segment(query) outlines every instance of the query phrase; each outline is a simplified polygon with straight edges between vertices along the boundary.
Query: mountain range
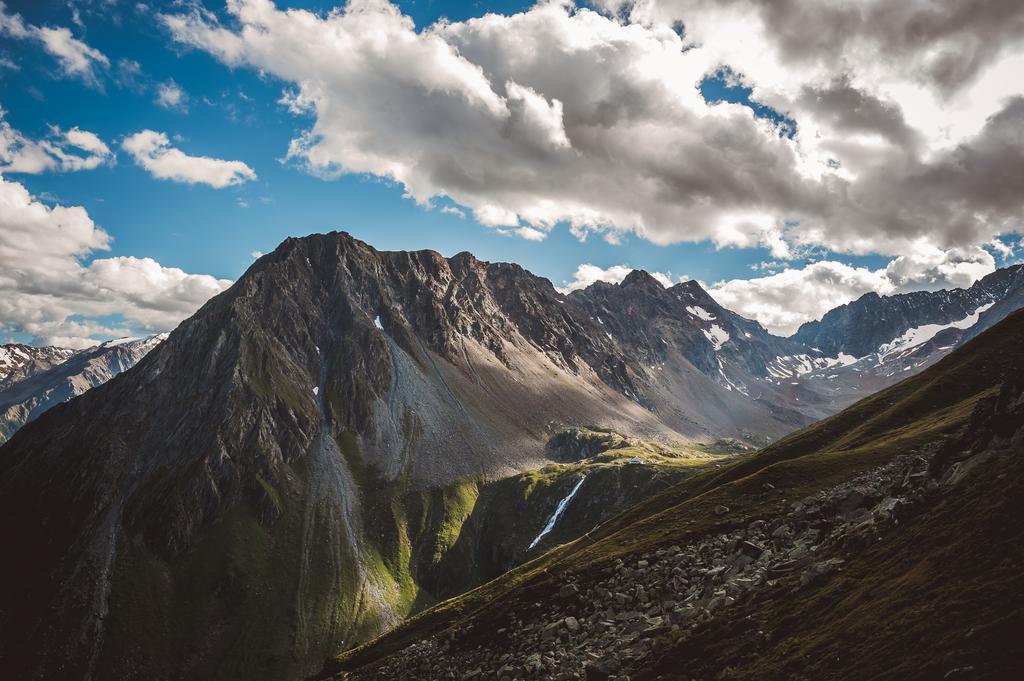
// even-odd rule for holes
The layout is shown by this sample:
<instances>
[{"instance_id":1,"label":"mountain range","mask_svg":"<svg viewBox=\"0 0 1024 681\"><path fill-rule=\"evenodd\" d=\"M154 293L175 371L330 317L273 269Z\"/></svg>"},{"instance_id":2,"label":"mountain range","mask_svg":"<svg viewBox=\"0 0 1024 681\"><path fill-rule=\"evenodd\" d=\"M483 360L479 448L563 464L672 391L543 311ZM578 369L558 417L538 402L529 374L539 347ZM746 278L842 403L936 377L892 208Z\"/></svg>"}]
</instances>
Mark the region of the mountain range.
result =
<instances>
[{"instance_id":1,"label":"mountain range","mask_svg":"<svg viewBox=\"0 0 1024 681\"><path fill-rule=\"evenodd\" d=\"M965 289L914 292L884 297L871 293L827 313L821 320L805 323L791 338L774 337L759 324L722 307L694 280L666 287L644 271L635 270L619 284L599 282L563 297L546 281L514 265L481 263L466 252L451 258L452 276L462 276L460 268L476 263L487 280L531 291L533 308L507 311L523 318L506 320L513 324L528 323L517 331L550 361L567 364L571 373L581 361L595 374L603 390L610 388L654 415L670 428L670 437L705 439L734 437L760 443L834 412L929 365L1024 304L1024 264L998 270ZM5 438L24 423L27 408L35 415L131 367L154 343L155 337L122 348L105 360L89 359L27 384L24 380L80 354L66 348L11 345L0 347L0 407L16 411L7 415L0 437ZM117 341L89 349L90 357L107 356ZM563 336L557 317L563 317L578 337ZM423 252L402 256L438 259L440 255ZM649 426L637 431L651 437L659 428ZM566 355L558 345L573 346ZM15 393L9 390L15 383L23 383Z\"/></svg>"},{"instance_id":2,"label":"mountain range","mask_svg":"<svg viewBox=\"0 0 1024 681\"><path fill-rule=\"evenodd\" d=\"M0 390L8 387L35 374L62 363L75 354L75 350L51 346L39 347L20 344L7 344L0 347Z\"/></svg>"},{"instance_id":3,"label":"mountain range","mask_svg":"<svg viewBox=\"0 0 1024 681\"><path fill-rule=\"evenodd\" d=\"M287 240L167 336L71 355L45 370L25 370L30 360L19 355L20 378L1 394L22 390L23 425L0 450L0 526L11 557L0 566L0 662L19 678L168 679L294 679L318 672L325 659L394 629L367 657L342 657L329 673L378 661L410 627L467 614L497 587L512 592L539 566L569 554L555 545L580 546L619 527L655 551L652 537L669 536L677 526L650 526L674 496L793 459L808 442L819 443L798 473L805 489L888 462L878 451L816 473L823 431L847 450L881 441L845 412L809 426L874 391L924 371L879 395L932 390L926 376L985 338L1020 340L1015 326L997 325L1022 298L1022 266L1001 270L966 290L862 298L783 339L717 304L695 281L665 287L646 272L634 271L619 284L598 283L567 295L517 265L481 262L466 252L447 258L433 252L380 252L342 232ZM924 419L928 437L948 436L1016 354L980 359L977 377L946 371L974 386L966 398L893 413L872 396L852 409L890 434ZM66 402L67 392L101 377L105 382ZM738 501L730 498L713 517L729 518ZM643 533L623 524L644 517Z\"/></svg>"},{"instance_id":4,"label":"mountain range","mask_svg":"<svg viewBox=\"0 0 1024 681\"><path fill-rule=\"evenodd\" d=\"M0 349L8 357L34 356L32 360L12 368L6 375L0 390L0 444L7 440L17 429L57 404L67 401L102 383L133 366L148 352L165 338L165 333L142 339L122 339L105 342L82 351L73 351L55 347L35 348L28 346L8 345Z\"/></svg>"}]
</instances>

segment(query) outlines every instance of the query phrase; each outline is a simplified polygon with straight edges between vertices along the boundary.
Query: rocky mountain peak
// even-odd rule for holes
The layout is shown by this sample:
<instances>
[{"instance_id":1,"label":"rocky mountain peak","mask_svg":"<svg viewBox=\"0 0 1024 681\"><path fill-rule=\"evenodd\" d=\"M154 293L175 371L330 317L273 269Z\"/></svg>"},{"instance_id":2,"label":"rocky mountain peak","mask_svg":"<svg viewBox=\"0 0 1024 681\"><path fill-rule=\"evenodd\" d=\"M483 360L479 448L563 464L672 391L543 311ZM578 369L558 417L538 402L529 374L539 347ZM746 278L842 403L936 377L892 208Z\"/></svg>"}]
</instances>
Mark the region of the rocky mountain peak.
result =
<instances>
[{"instance_id":1,"label":"rocky mountain peak","mask_svg":"<svg viewBox=\"0 0 1024 681\"><path fill-rule=\"evenodd\" d=\"M681 299L688 298L694 303L703 306L717 308L721 307L706 290L702 287L698 281L692 279L679 283L668 289Z\"/></svg>"},{"instance_id":2,"label":"rocky mountain peak","mask_svg":"<svg viewBox=\"0 0 1024 681\"><path fill-rule=\"evenodd\" d=\"M634 269L621 281L621 286L625 288L634 287L643 287L647 288L654 287L658 289L665 289L664 285L645 270L641 269Z\"/></svg>"}]
</instances>

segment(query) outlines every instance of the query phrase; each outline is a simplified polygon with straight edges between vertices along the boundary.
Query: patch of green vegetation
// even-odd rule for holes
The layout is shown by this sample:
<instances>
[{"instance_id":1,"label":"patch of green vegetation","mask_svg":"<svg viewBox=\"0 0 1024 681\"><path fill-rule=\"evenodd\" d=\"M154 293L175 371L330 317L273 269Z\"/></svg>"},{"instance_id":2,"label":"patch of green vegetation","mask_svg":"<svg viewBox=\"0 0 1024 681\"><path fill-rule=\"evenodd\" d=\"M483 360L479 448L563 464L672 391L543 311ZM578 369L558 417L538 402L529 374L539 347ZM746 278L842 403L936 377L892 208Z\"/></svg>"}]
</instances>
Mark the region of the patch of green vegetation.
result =
<instances>
[{"instance_id":1,"label":"patch of green vegetation","mask_svg":"<svg viewBox=\"0 0 1024 681\"><path fill-rule=\"evenodd\" d=\"M335 441L343 457L348 468L359 487L365 489L371 489L378 481L374 471L365 460L360 447L358 434L352 431L342 431L335 436Z\"/></svg>"},{"instance_id":2,"label":"patch of green vegetation","mask_svg":"<svg viewBox=\"0 0 1024 681\"><path fill-rule=\"evenodd\" d=\"M479 491L476 483L469 481L462 481L451 486L442 492L443 517L437 532L437 541L435 545L434 563L453 546L460 536L464 524L471 514L479 496Z\"/></svg>"}]
</instances>

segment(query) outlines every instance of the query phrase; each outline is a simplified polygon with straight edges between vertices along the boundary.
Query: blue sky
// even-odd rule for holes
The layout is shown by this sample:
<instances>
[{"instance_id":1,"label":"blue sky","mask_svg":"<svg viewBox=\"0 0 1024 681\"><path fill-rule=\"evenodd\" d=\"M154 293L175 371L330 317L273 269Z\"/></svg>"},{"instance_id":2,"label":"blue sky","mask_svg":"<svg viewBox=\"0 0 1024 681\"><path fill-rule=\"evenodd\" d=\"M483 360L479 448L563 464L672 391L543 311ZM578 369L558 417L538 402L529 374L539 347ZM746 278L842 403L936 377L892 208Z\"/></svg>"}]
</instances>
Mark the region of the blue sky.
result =
<instances>
[{"instance_id":1,"label":"blue sky","mask_svg":"<svg viewBox=\"0 0 1024 681\"><path fill-rule=\"evenodd\" d=\"M75 36L108 57L110 64L95 86L63 74L52 57L32 42L0 35L0 50L17 68L0 68L0 102L8 125L30 139L44 139L52 126L93 131L117 153L117 161L89 171L39 174L4 173L45 203L84 207L92 219L113 238L110 252L97 251L85 257L135 256L153 258L162 265L225 279L237 279L252 261L252 251L270 252L284 237L337 229L345 230L381 249L435 249L448 255L467 249L484 260L513 260L558 284L570 280L581 262L606 267L622 264L712 282L763 276L751 266L774 259L767 248L717 247L707 240L663 246L624 230L612 244L595 233L580 241L561 223L542 241L525 240L479 224L465 208L463 218L440 210L453 202L441 196L429 209L404 196L402 184L364 173L321 180L293 161L283 161L291 141L314 124L315 114L297 115L278 102L291 84L243 65L228 66L207 52L177 43L151 14L124 0L7 1L7 10L32 25L69 27ZM166 132L174 146L189 154L242 161L254 170L259 179L223 189L158 179L139 166L119 146L124 137L145 129ZM530 2L422 2L397 3L420 29L444 17L456 22L491 12L510 14L527 9ZM708 103L730 102L749 107L757 116L784 126L779 133L791 136L800 123L757 101L754 88L727 82L728 70L708 74L698 88ZM813 256L871 269L883 267L894 255L839 255L825 246L811 250ZM165 108L155 102L155 87L172 79L187 95L187 108ZM338 3L307 0L279 0L278 5L326 12ZM11 338L29 340L33 335L2 319ZM124 78L124 61L137 62L142 71L133 79ZM228 25L222 2L209 0L205 5ZM799 270L809 261L796 256L785 264ZM1015 260L997 255L997 265ZM168 2L163 9L181 8Z\"/></svg>"},{"instance_id":2,"label":"blue sky","mask_svg":"<svg viewBox=\"0 0 1024 681\"><path fill-rule=\"evenodd\" d=\"M278 104L283 84L245 69L229 69L208 55L176 46L146 16L122 9L119 23L86 14L87 31L76 33L115 62L127 58L141 63L148 84L174 80L190 97L187 113L157 106L150 86L139 92L107 81L103 91L55 76L51 57L30 46L9 42L5 51L17 57L21 71L2 73L0 101L12 126L29 136L44 136L48 125L89 129L105 140L116 140L146 127L183 138L179 145L185 152L246 161L258 174L258 181L223 190L156 180L120 153L118 163L89 172L16 176L36 195L49 196L62 203L85 206L94 220L114 237L112 255L150 256L165 265L235 279L251 264L251 251L269 252L285 237L335 229L345 230L381 249L435 249L449 256L465 249L486 260L511 260L561 285L583 261L604 267L621 264L711 281L754 275L749 266L770 259L765 249L717 249L709 243L659 246L631 235L615 246L594 235L581 243L563 225L542 242L532 242L500 234L473 221L416 206L395 183L364 175L322 180L282 161L290 140L309 124ZM512 12L532 3L400 2L400 7L422 27L444 16L456 21L488 11ZM71 25L70 10L61 2L10 2L7 6L34 24ZM288 2L288 6L327 10L336 2ZM706 88L712 99L728 92L724 86Z\"/></svg>"}]
</instances>

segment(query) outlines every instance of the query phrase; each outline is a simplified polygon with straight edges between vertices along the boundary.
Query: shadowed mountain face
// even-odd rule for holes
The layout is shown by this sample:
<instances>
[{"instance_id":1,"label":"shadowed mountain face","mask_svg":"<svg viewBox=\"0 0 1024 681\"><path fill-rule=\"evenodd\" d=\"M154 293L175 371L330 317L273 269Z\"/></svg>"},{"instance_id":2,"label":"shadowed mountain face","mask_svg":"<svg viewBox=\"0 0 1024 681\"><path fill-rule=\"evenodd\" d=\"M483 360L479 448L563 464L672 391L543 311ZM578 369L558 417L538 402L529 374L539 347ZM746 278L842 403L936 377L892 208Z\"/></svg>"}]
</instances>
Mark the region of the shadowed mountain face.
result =
<instances>
[{"instance_id":1,"label":"shadowed mountain face","mask_svg":"<svg viewBox=\"0 0 1024 681\"><path fill-rule=\"evenodd\" d=\"M550 510L587 475L586 499L565 512L565 527L551 533L565 541L608 517L607 507L582 518L581 509L634 502L659 480L622 465L626 473L584 467L548 480L514 476L545 464L551 438L569 428L596 424L652 444L645 451L659 457L689 443L725 437L756 441L779 436L834 410L835 400L775 375L795 362L828 367L827 358L722 308L693 282L665 288L641 271L617 285L598 284L567 296L516 265L483 263L465 253L447 259L434 252L379 252L343 233L287 240L154 348L134 368L31 421L0 449L0 529L11 557L0 565L0 662L29 679L230 678L287 679L315 671L327 656L366 639L444 596L453 595L524 558ZM508 507L530 520L528 530L508 524ZM487 533L506 530L513 536L496 548ZM604 478L607 489L590 492Z\"/></svg>"}]
</instances>

